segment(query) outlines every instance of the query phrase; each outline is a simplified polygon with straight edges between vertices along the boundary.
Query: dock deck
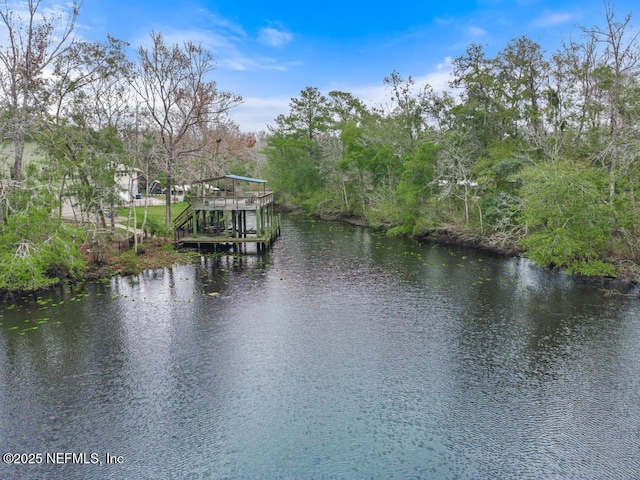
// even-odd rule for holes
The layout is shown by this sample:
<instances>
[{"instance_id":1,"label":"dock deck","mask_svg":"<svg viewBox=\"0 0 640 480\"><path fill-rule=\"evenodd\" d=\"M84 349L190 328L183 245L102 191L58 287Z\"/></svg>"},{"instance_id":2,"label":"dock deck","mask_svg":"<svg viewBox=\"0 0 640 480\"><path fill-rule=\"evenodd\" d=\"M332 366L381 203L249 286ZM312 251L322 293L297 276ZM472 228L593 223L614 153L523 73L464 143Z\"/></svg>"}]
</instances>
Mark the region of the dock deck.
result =
<instances>
[{"instance_id":1,"label":"dock deck","mask_svg":"<svg viewBox=\"0 0 640 480\"><path fill-rule=\"evenodd\" d=\"M187 234L176 238L176 243L178 247L189 247L201 249L210 247L214 249L220 248L244 248L248 244L256 244L256 251L261 251L269 247L276 239L280 234L280 217L276 216L272 225L265 229L262 235L257 235L257 232L251 231L245 232L239 237L241 230L237 231L234 237L231 230L229 234L213 233L207 233Z\"/></svg>"},{"instance_id":2,"label":"dock deck","mask_svg":"<svg viewBox=\"0 0 640 480\"><path fill-rule=\"evenodd\" d=\"M200 195L196 195L190 200L190 204L174 221L175 244L179 247L195 247L199 249L206 247L244 249L249 244L255 244L258 252L269 247L280 234L280 217L274 213L274 193L264 188L264 180L228 175L203 181L210 182L231 179L233 184L224 188L215 187L209 191L202 187ZM249 182L262 184L262 191L237 188L236 182Z\"/></svg>"}]
</instances>

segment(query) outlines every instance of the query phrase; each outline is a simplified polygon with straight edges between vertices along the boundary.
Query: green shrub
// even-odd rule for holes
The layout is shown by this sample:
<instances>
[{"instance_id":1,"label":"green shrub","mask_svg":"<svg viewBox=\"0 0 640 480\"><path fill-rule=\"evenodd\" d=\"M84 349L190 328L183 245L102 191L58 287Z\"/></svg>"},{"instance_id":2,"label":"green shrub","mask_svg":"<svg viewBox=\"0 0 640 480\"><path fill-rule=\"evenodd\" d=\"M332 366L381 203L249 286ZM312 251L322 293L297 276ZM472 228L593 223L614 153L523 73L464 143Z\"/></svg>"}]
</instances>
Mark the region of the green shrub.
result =
<instances>
[{"instance_id":1,"label":"green shrub","mask_svg":"<svg viewBox=\"0 0 640 480\"><path fill-rule=\"evenodd\" d=\"M399 225L394 227L387 231L387 235L392 236L399 236L397 237L411 235L413 232L413 226L404 224L405 225Z\"/></svg>"},{"instance_id":2,"label":"green shrub","mask_svg":"<svg viewBox=\"0 0 640 480\"><path fill-rule=\"evenodd\" d=\"M577 261L572 263L567 270L568 273L574 273L582 275L593 276L616 277L616 269L614 265L600 260L592 260L590 261Z\"/></svg>"},{"instance_id":3,"label":"green shrub","mask_svg":"<svg viewBox=\"0 0 640 480\"><path fill-rule=\"evenodd\" d=\"M32 209L28 213L13 215L7 219L7 227L0 237L0 262L3 266L0 270L0 289L15 291L32 291L45 288L68 279L80 278L86 265L79 248L84 236L82 232L71 226L63 223L58 219L51 218L45 209Z\"/></svg>"},{"instance_id":4,"label":"green shrub","mask_svg":"<svg viewBox=\"0 0 640 480\"><path fill-rule=\"evenodd\" d=\"M160 219L156 217L149 216L145 224L144 229L145 235L151 236L162 237L167 237L170 233L169 229L167 229L165 224L164 219ZM138 222L138 228L142 228L142 222L140 219Z\"/></svg>"},{"instance_id":5,"label":"green shrub","mask_svg":"<svg viewBox=\"0 0 640 480\"><path fill-rule=\"evenodd\" d=\"M601 260L606 257L610 234L613 211L608 201L607 174L587 164L575 164L566 162L545 163L526 168L520 177L524 182L521 192L524 207L522 213L523 219L529 226L530 234L521 241L530 258L543 266L554 266L569 272L587 275L613 275L613 268Z\"/></svg>"}]
</instances>

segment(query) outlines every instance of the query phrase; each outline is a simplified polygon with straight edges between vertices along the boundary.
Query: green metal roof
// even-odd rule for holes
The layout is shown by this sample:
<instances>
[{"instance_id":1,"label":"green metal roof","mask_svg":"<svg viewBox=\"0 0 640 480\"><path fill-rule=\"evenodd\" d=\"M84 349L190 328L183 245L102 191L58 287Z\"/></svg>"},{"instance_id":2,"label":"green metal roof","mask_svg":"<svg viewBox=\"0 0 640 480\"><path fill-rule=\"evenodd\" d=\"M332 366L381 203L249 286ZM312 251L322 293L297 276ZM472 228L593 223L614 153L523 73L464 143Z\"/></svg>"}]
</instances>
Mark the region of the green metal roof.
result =
<instances>
[{"instance_id":1,"label":"green metal roof","mask_svg":"<svg viewBox=\"0 0 640 480\"><path fill-rule=\"evenodd\" d=\"M254 178L235 175L231 174L228 174L223 176L224 178L228 178L232 179L245 181L257 183L267 183L267 180L260 179Z\"/></svg>"},{"instance_id":2,"label":"green metal roof","mask_svg":"<svg viewBox=\"0 0 640 480\"><path fill-rule=\"evenodd\" d=\"M236 175L231 174L227 174L222 176L211 178L201 180L192 182L193 183L206 183L214 181L221 180L226 178L234 180L238 180L256 183L267 183L267 180L259 179L255 178Z\"/></svg>"}]
</instances>

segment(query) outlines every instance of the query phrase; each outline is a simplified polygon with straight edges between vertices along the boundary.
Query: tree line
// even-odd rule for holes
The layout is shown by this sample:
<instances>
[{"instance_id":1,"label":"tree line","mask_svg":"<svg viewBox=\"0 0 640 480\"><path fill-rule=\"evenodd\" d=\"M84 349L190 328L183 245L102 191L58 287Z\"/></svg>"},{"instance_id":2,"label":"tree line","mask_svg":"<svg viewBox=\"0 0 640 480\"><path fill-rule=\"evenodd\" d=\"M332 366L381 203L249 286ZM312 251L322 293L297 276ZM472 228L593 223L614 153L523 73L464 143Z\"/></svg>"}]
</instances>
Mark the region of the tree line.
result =
<instances>
[{"instance_id":1,"label":"tree line","mask_svg":"<svg viewBox=\"0 0 640 480\"><path fill-rule=\"evenodd\" d=\"M266 151L268 162L266 172L284 201L324 216L356 216L396 234L422 235L440 230L479 239L485 244L504 249L524 249L530 258L542 265L586 275L612 275L637 271L640 250L639 183L640 127L639 40L629 14L621 19L607 3L602 27L582 28L578 39L569 39L549 56L538 43L524 36L514 39L494 55L488 55L483 45L471 44L461 56L454 59L448 89L440 91L393 71L384 81L388 94L387 104L370 108L349 92L332 91L325 94L310 86L290 101L290 112L279 116L270 130Z\"/></svg>"},{"instance_id":2,"label":"tree line","mask_svg":"<svg viewBox=\"0 0 640 480\"><path fill-rule=\"evenodd\" d=\"M638 156L640 104L638 33L632 27L630 14L620 19L607 3L602 27L582 28L579 40L569 39L551 56L527 36L514 39L495 55L488 55L483 45L473 44L453 62L449 88L441 91L394 71L383 81L388 93L386 103L371 108L351 93L306 87L266 133L245 134L229 119L228 110L243 101L239 94L221 90L212 78L215 65L211 52L191 41L169 45L161 33L151 31L149 45L136 47L132 56L128 43L109 36L104 41L88 42L74 36L81 8L75 1L58 10L45 9L40 0L27 0L14 9L7 0L0 0L0 289L33 290L81 274L85 264L79 245L88 245L96 260L113 234L114 211L122 204L115 178L119 168L137 168L148 181L156 180L165 188L166 222L156 228L170 229L173 186L226 173L267 177L283 202L326 216L358 217L393 234L421 235L444 231L473 238L501 249L522 249L539 264L582 274L611 275L637 270L639 258ZM62 221L64 206L72 205L83 228Z\"/></svg>"},{"instance_id":3,"label":"tree line","mask_svg":"<svg viewBox=\"0 0 640 480\"><path fill-rule=\"evenodd\" d=\"M185 183L234 170L242 174L254 160L256 138L243 132L228 118L227 111L243 100L238 94L221 90L211 78L215 65L212 54L200 45L189 41L179 44L168 44L161 33L151 32L149 46L139 46L131 55L128 43L109 36L102 41L90 42L75 36L81 6L75 1L64 7L54 8L37 0L15 3L0 1L0 212L0 289L31 290L48 286L64 277L80 275L84 264L78 245L87 242L95 254L112 236L114 211L123 203L116 182L117 171L136 169L147 179L147 186L157 179L166 192L166 229L170 227L172 191L176 180ZM63 221L62 214L64 205L72 208L82 225L81 230Z\"/></svg>"}]
</instances>

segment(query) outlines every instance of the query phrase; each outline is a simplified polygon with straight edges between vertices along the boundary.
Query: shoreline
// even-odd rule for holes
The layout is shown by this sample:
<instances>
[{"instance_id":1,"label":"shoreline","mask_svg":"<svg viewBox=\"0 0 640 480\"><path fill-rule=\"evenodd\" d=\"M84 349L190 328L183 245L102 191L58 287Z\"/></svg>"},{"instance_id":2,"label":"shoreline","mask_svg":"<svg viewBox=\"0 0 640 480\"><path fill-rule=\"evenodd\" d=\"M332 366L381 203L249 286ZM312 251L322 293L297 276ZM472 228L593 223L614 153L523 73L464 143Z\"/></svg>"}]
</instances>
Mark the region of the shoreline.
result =
<instances>
[{"instance_id":1,"label":"shoreline","mask_svg":"<svg viewBox=\"0 0 640 480\"><path fill-rule=\"evenodd\" d=\"M85 282L98 281L117 276L137 275L145 271L162 268L168 268L175 265L186 265L194 262L201 257L201 252L188 249L182 250L176 249L173 242L164 238L153 237L147 239L141 246L141 250L137 255L132 248L121 251L117 242L113 242L104 252L102 261L98 263L94 262L85 246L81 247L85 256L86 268L81 276L74 278L65 277L49 287L37 290L22 291L0 290L0 297L6 298L50 290L66 284L79 284ZM523 248L515 246L502 248L485 240L482 236L459 232L446 228L434 228L419 234L401 235L419 243L445 245L467 248L502 257L525 258ZM617 288L630 289L640 286L640 266L627 260L625 270L619 266L624 262L620 259L618 265L619 275L615 277L589 276L573 274L565 274L595 286L599 286L611 294L628 295L615 289L606 289L605 284L616 284ZM330 215L308 214L303 209L278 206L280 212L295 215L303 215L313 217L323 221L343 223L372 229L383 232L388 232L388 228L371 226L365 218L343 214ZM559 269L537 266L544 270L561 272Z\"/></svg>"},{"instance_id":2,"label":"shoreline","mask_svg":"<svg viewBox=\"0 0 640 480\"><path fill-rule=\"evenodd\" d=\"M113 244L105 253L105 257L103 261L97 264L87 259L87 269L80 281L90 281L120 275L136 275L148 270L169 267L178 264L188 264L194 261L196 254L191 250L182 251L175 249L173 242L165 239L153 237L140 244L140 250L137 254L130 248L121 252ZM198 251L197 257L201 256Z\"/></svg>"},{"instance_id":3,"label":"shoreline","mask_svg":"<svg viewBox=\"0 0 640 480\"><path fill-rule=\"evenodd\" d=\"M502 247L497 246L487 241L482 236L455 231L449 228L434 228L419 234L401 235L421 243L453 246L472 249L492 255L526 259L524 248L518 246ZM618 273L617 277L592 276L566 273L556 268L551 268L538 265L543 270L559 272L588 283L594 286L599 286L612 295L616 294L626 296L628 294L605 288L604 284L613 283L620 288L631 289L640 286L640 266L628 260L621 258L610 261L616 266ZM284 213L307 215L326 221L332 221L370 228L385 232L389 232L387 228L370 226L365 218L341 214L331 215L307 214L302 209L285 207L280 210ZM633 297L638 297L640 294L634 294ZM622 269L622 264L626 265L626 268Z\"/></svg>"},{"instance_id":4,"label":"shoreline","mask_svg":"<svg viewBox=\"0 0 640 480\"><path fill-rule=\"evenodd\" d=\"M146 240L141 246L141 250L137 255L131 248L120 252L118 242L112 242L104 253L103 260L98 263L94 262L85 244L80 247L85 259L86 267L79 277L61 276L58 281L46 287L32 290L11 290L5 289L0 291L0 300L5 300L30 294L48 292L67 285L78 285L87 282L94 282L109 279L115 276L126 276L137 275L149 270L171 267L175 265L185 265L195 262L200 257L200 253L189 250L180 251L175 249L172 242L161 238L152 237Z\"/></svg>"}]
</instances>

